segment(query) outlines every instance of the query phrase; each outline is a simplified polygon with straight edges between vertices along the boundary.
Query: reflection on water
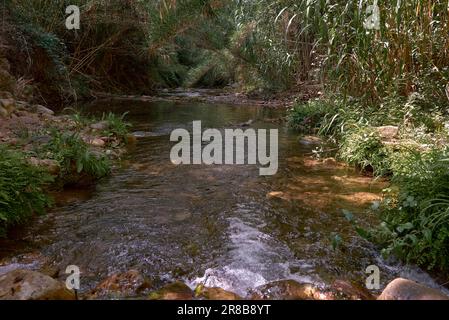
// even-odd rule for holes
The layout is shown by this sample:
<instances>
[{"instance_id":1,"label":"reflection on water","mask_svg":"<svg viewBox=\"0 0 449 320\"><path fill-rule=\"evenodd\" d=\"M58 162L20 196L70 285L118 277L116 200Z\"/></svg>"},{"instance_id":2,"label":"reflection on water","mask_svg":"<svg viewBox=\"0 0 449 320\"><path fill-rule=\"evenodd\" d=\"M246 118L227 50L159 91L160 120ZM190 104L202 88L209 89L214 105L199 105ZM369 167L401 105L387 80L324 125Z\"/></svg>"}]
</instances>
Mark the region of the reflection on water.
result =
<instances>
[{"instance_id":1,"label":"reflection on water","mask_svg":"<svg viewBox=\"0 0 449 320\"><path fill-rule=\"evenodd\" d=\"M344 166L318 162L308 156L314 147L300 144L296 134L266 119L272 119L282 115L278 111L256 107L195 104L157 103L136 103L127 101L92 105L87 109L99 113L111 110L118 112L130 111L128 116L140 138L137 146L128 153L124 166L111 177L100 182L96 189L87 196L82 195L82 201L61 201L62 205L16 236L25 245L16 247L15 256L26 250L39 250L47 262L64 271L67 265L79 265L82 271L82 290L87 291L111 273L137 269L159 282L181 279L193 285L202 282L212 286L219 286L243 295L250 289L268 282L286 278L326 285L337 279L349 279L364 283L366 266L376 263L381 269L382 285L402 272L409 272L408 277L427 276L414 270L385 264L371 244L357 237L341 213L341 209L348 207L365 226L375 221L375 217L365 213L364 208L377 198L384 184L359 175ZM195 165L174 166L170 161L170 148L169 135L174 128L191 129L192 120L201 120L203 128L223 128L253 120L252 128L279 128L279 172L274 176L260 176L256 165L227 165L217 166ZM332 249L331 234L340 234L344 241L337 250ZM11 253L2 249L3 256ZM61 280L66 276L60 271Z\"/></svg>"}]
</instances>

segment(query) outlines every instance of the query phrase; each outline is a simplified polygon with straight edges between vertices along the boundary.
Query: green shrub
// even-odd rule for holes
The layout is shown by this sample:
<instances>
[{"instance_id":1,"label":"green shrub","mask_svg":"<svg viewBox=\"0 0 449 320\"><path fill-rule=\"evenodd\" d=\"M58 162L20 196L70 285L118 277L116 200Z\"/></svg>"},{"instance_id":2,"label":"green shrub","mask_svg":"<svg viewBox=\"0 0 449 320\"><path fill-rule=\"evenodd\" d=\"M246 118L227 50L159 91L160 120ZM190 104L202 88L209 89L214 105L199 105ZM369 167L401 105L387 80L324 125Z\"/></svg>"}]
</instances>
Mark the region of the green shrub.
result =
<instances>
[{"instance_id":1,"label":"green shrub","mask_svg":"<svg viewBox=\"0 0 449 320\"><path fill-rule=\"evenodd\" d=\"M332 111L333 106L325 100L312 100L305 103L297 103L293 108L289 110L288 119L289 126L293 128L302 132L311 133L317 133L321 126L325 117L328 113Z\"/></svg>"},{"instance_id":2,"label":"green shrub","mask_svg":"<svg viewBox=\"0 0 449 320\"><path fill-rule=\"evenodd\" d=\"M131 124L124 121L124 119L128 113L127 112L119 116L111 112L107 114L103 114L102 121L106 121L108 125L106 129L101 133L104 135L110 137L114 137L122 141L126 141L126 136L128 135Z\"/></svg>"},{"instance_id":3,"label":"green shrub","mask_svg":"<svg viewBox=\"0 0 449 320\"><path fill-rule=\"evenodd\" d=\"M44 157L58 161L61 167L60 177L63 181L65 176L69 176L75 172L78 174L85 173L95 178L100 178L109 174L110 170L110 164L107 158L102 155L98 155L91 151L89 149L88 145L75 133L60 133L56 131L52 131L52 140L48 143L39 148L38 153Z\"/></svg>"},{"instance_id":4,"label":"green shrub","mask_svg":"<svg viewBox=\"0 0 449 320\"><path fill-rule=\"evenodd\" d=\"M340 144L339 158L348 163L356 166L363 170L373 171L375 176L382 176L387 174L391 171L389 158L390 154L389 150L384 146L378 133L375 128L367 127L357 127L345 136Z\"/></svg>"},{"instance_id":5,"label":"green shrub","mask_svg":"<svg viewBox=\"0 0 449 320\"><path fill-rule=\"evenodd\" d=\"M35 213L41 214L51 203L50 198L44 193L43 188L53 180L47 173L27 163L24 159L24 154L18 151L10 150L3 146L0 146L0 236L4 236L6 229L11 226L23 223Z\"/></svg>"},{"instance_id":6,"label":"green shrub","mask_svg":"<svg viewBox=\"0 0 449 320\"><path fill-rule=\"evenodd\" d=\"M393 176L392 181L396 191L390 189L383 203L381 214L383 223L372 232L375 240L383 245L385 254L393 254L409 262L413 262L428 268L448 269L449 265L449 187L447 183L449 179L449 153L447 149L435 149L425 152L416 149L396 154L392 159Z\"/></svg>"}]
</instances>

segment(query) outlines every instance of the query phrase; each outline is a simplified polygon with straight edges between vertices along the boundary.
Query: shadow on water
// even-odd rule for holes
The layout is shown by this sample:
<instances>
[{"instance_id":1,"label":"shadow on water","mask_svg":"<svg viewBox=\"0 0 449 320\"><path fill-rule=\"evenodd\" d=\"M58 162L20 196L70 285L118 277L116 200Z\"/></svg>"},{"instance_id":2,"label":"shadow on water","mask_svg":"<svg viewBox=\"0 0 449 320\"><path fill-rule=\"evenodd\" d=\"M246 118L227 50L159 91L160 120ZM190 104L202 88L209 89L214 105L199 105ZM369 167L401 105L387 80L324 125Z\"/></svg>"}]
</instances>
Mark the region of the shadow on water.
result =
<instances>
[{"instance_id":1,"label":"shadow on water","mask_svg":"<svg viewBox=\"0 0 449 320\"><path fill-rule=\"evenodd\" d=\"M16 256L11 261L22 267L38 268L33 253L22 255L27 252L40 252L44 264L49 264L58 269L62 280L67 265L78 265L82 271L82 290L87 291L110 274L135 269L160 282L182 279L193 286L201 282L211 286L219 286L243 295L251 288L279 279L292 279L326 285L337 279L346 279L364 283L366 267L373 264L380 266L383 284L401 274L407 273L408 277L426 281L428 276L416 269L385 263L373 246L357 236L342 214L341 209L350 209L365 226L376 222L376 217L365 210L379 195L385 184L359 175L349 168L336 164L324 165L309 156L315 146L299 144L297 134L271 120L281 117L283 112L269 108L185 103L142 103L126 101L114 102L110 101L84 107L88 112L96 114L112 111L118 113L129 111L127 118L141 137L136 147L127 154L122 168L109 178L100 182L94 190L80 191L60 197L60 205L46 216L38 219L28 227L14 235L15 243L13 254L7 250L11 243L2 246L3 255ZM191 130L192 120L201 120L204 128L227 128L252 120L252 128L279 128L279 172L273 176L260 176L256 165L187 165L175 166L170 161L170 132L177 127ZM332 234L339 234L342 238L342 244L335 250L332 245ZM9 265L0 267L0 273L13 268ZM20 265L18 257L25 257L26 261Z\"/></svg>"}]
</instances>

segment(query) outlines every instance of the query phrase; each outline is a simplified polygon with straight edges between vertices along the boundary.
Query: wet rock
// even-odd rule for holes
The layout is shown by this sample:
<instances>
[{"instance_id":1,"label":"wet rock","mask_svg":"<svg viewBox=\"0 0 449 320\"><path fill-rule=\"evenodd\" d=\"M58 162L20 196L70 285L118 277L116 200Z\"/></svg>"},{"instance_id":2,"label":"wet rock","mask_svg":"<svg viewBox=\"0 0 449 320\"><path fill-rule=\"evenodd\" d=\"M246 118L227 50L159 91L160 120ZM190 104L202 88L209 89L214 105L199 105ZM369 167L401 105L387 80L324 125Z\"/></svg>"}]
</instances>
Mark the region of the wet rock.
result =
<instances>
[{"instance_id":1,"label":"wet rock","mask_svg":"<svg viewBox=\"0 0 449 320\"><path fill-rule=\"evenodd\" d=\"M257 288L255 290L251 297L252 300L316 300L314 299L324 300L325 296L321 297L321 292L316 287L311 284L305 283L299 283L293 280L281 280L279 281L272 282Z\"/></svg>"},{"instance_id":2,"label":"wet rock","mask_svg":"<svg viewBox=\"0 0 449 320\"><path fill-rule=\"evenodd\" d=\"M232 292L230 292L218 287L215 287L211 288L200 285L196 288L195 292L195 296L209 300L243 300L243 298Z\"/></svg>"},{"instance_id":3,"label":"wet rock","mask_svg":"<svg viewBox=\"0 0 449 320\"><path fill-rule=\"evenodd\" d=\"M34 165L34 166L42 168L49 172L50 174L54 175L58 175L60 171L60 167L58 162L54 160L48 159L40 159L33 157L32 156L29 160L30 164Z\"/></svg>"},{"instance_id":4,"label":"wet rock","mask_svg":"<svg viewBox=\"0 0 449 320\"><path fill-rule=\"evenodd\" d=\"M100 121L100 122L92 124L90 126L91 129L100 131L108 129L109 125L107 121Z\"/></svg>"},{"instance_id":5,"label":"wet rock","mask_svg":"<svg viewBox=\"0 0 449 320\"><path fill-rule=\"evenodd\" d=\"M54 111L44 106L40 105L37 105L33 107L35 108L35 109L38 114L49 115L54 115Z\"/></svg>"},{"instance_id":6,"label":"wet rock","mask_svg":"<svg viewBox=\"0 0 449 320\"><path fill-rule=\"evenodd\" d=\"M331 291L335 293L335 294L339 299L352 300L375 300L375 297L365 288L354 283L351 283L347 281L341 280L335 280L331 287Z\"/></svg>"},{"instance_id":7,"label":"wet rock","mask_svg":"<svg viewBox=\"0 0 449 320\"><path fill-rule=\"evenodd\" d=\"M23 270L17 269L1 276L0 277L0 299L5 300L75 300L75 294L66 288L65 284L54 279L48 276L38 272L27 270Z\"/></svg>"},{"instance_id":8,"label":"wet rock","mask_svg":"<svg viewBox=\"0 0 449 320\"><path fill-rule=\"evenodd\" d=\"M159 290L150 294L149 299L154 300L191 300L194 296L193 291L185 284L181 282L176 282L166 286Z\"/></svg>"},{"instance_id":9,"label":"wet rock","mask_svg":"<svg viewBox=\"0 0 449 320\"><path fill-rule=\"evenodd\" d=\"M397 278L388 284L382 293L378 298L378 300L449 300L449 296L436 289L430 288L423 285L410 280L405 279L401 278Z\"/></svg>"},{"instance_id":10,"label":"wet rock","mask_svg":"<svg viewBox=\"0 0 449 320\"><path fill-rule=\"evenodd\" d=\"M382 127L377 127L376 129L382 139L386 140L390 140L394 139L398 137L399 128L396 126L380 126Z\"/></svg>"},{"instance_id":11,"label":"wet rock","mask_svg":"<svg viewBox=\"0 0 449 320\"><path fill-rule=\"evenodd\" d=\"M322 139L318 138L320 137L312 136L304 136L300 138L299 143L303 145L317 145L322 143Z\"/></svg>"},{"instance_id":12,"label":"wet rock","mask_svg":"<svg viewBox=\"0 0 449 320\"><path fill-rule=\"evenodd\" d=\"M90 299L94 299L108 297L131 297L136 296L148 289L152 286L151 282L138 271L136 270L129 270L128 272L119 274L115 274L109 277L102 282L93 290L89 296Z\"/></svg>"}]
</instances>

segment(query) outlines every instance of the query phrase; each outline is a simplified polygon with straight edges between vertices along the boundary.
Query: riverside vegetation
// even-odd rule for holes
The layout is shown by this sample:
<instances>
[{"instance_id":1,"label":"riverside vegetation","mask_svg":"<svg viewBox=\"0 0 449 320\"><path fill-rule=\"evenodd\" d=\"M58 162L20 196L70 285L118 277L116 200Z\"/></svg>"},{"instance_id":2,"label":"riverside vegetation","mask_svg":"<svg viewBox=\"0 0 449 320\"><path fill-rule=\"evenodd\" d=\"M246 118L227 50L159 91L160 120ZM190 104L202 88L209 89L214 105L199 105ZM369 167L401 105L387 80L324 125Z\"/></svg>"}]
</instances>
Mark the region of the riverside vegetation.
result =
<instances>
[{"instance_id":1,"label":"riverside vegetation","mask_svg":"<svg viewBox=\"0 0 449 320\"><path fill-rule=\"evenodd\" d=\"M56 105L94 96L99 92L152 94L164 88L183 87L216 87L232 89L245 94L269 97L286 93L298 96L288 116L290 126L303 133L314 133L328 138L338 145L338 157L366 173L391 179L391 187L385 189L383 201L373 204L371 210L378 212L382 222L370 230L359 230L361 234L382 246L384 252L425 267L447 273L449 265L449 152L448 148L449 48L449 13L447 0L392 1L379 3L380 15L379 29L366 29L366 8L372 1L276 0L236 1L204 0L140 1L69 1L81 8L83 27L77 32L66 30L62 22L68 1L9 0L3 9L6 19L0 40L7 44L1 52L1 97L34 104L47 102ZM24 221L33 211L42 212L50 203L44 192L52 178L49 174L24 160L31 155L54 161L61 167L57 177L63 179L75 169L99 177L108 173L110 165L104 157L93 154L79 134L90 124L75 115L71 120L74 126L70 133L61 133L47 128L48 141L27 151L15 146L2 146L0 158L0 219L2 228ZM126 136L126 124L112 116L104 116L110 126L99 136L116 138L122 141ZM304 102L304 93L313 87L314 98ZM2 112L9 117L10 111L2 107ZM317 149L318 157L324 152Z\"/></svg>"}]
</instances>

